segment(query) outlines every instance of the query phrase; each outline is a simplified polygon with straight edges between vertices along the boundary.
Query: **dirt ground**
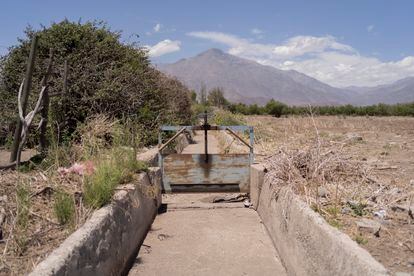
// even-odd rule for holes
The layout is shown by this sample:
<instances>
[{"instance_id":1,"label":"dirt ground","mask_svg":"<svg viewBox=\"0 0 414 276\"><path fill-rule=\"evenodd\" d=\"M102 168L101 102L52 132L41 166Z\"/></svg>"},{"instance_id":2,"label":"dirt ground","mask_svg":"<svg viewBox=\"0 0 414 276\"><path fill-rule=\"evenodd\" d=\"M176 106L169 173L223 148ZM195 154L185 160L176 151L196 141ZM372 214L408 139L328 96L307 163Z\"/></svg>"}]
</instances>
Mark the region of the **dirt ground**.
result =
<instances>
[{"instance_id":1,"label":"dirt ground","mask_svg":"<svg viewBox=\"0 0 414 276\"><path fill-rule=\"evenodd\" d=\"M14 170L0 171L0 212L5 214L5 220L1 226L0 249L0 275L23 275L28 273L55 248L90 216L92 210L84 207L81 201L76 200L76 214L73 222L65 226L60 225L54 213L54 195L64 187L66 191L70 191L74 194L76 199L80 199L80 193L81 189L79 176L61 178L53 171L34 170L18 172ZM7 164L9 160L9 152L0 150L0 164ZM35 154L35 150L28 150L23 153L22 161L27 160ZM21 199L17 199L17 193L20 189ZM17 213L21 214L17 220Z\"/></svg>"},{"instance_id":2,"label":"dirt ground","mask_svg":"<svg viewBox=\"0 0 414 276\"><path fill-rule=\"evenodd\" d=\"M8 150L2 149L0 147L0 166L9 164L10 157L10 153ZM28 160L38 152L36 150L28 149L21 152L21 161L23 161L23 162Z\"/></svg>"},{"instance_id":3,"label":"dirt ground","mask_svg":"<svg viewBox=\"0 0 414 276\"><path fill-rule=\"evenodd\" d=\"M392 271L414 272L414 219L409 212L410 206L414 211L414 118L390 117L314 117L300 117L278 118L259 116L250 116L246 118L247 124L255 126L256 146L255 144L256 159L264 161L282 150L286 152L298 150L304 150L319 140L329 145L329 149L339 149L346 161L359 166L372 181L343 185L343 191L337 196L340 210L332 221L332 213L326 212L323 208L321 214L332 225L346 233L374 256L379 261ZM376 235L359 229L356 223L364 218L380 223L380 230ZM326 206L332 206L333 195L329 189L318 196L322 196ZM357 212L349 207L356 198L362 209Z\"/></svg>"}]
</instances>

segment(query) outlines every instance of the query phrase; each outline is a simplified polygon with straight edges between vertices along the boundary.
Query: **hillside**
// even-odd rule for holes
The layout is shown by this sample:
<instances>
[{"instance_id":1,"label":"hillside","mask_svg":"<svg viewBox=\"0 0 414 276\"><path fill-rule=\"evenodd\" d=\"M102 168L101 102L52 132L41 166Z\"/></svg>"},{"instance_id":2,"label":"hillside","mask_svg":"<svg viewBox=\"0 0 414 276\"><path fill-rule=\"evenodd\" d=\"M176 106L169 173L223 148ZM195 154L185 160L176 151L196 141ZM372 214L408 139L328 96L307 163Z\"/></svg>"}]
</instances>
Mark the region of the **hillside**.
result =
<instances>
[{"instance_id":1,"label":"hillside","mask_svg":"<svg viewBox=\"0 0 414 276\"><path fill-rule=\"evenodd\" d=\"M237 102L262 104L273 98L291 105L316 104L339 104L348 102L348 98L342 94L340 89L334 88L298 72L294 71L283 71L270 66L265 66L252 61L227 54L217 49L211 49L194 57L181 60L173 64L165 65L159 65L159 69L170 75L175 76L189 86L189 87L198 91L204 82L208 89L215 87L222 87L225 91L225 95L230 101Z\"/></svg>"},{"instance_id":2,"label":"hillside","mask_svg":"<svg viewBox=\"0 0 414 276\"><path fill-rule=\"evenodd\" d=\"M363 105L381 103L398 103L414 101L414 78L408 78L389 85L367 88L361 87L335 88L299 72L291 70L287 71L264 65L228 54L216 49L210 49L194 57L180 60L175 63L157 65L160 70L179 79L192 89L199 91L203 83L207 88L220 87L224 89L226 97L232 102L236 102L264 104L272 98L291 105L335 105L346 104Z\"/></svg>"},{"instance_id":3,"label":"hillside","mask_svg":"<svg viewBox=\"0 0 414 276\"><path fill-rule=\"evenodd\" d=\"M359 94L359 102L362 104L375 104L380 102L383 103L391 104L409 102L414 102L414 77L409 77L397 81L390 84L373 87L353 87L347 88Z\"/></svg>"}]
</instances>

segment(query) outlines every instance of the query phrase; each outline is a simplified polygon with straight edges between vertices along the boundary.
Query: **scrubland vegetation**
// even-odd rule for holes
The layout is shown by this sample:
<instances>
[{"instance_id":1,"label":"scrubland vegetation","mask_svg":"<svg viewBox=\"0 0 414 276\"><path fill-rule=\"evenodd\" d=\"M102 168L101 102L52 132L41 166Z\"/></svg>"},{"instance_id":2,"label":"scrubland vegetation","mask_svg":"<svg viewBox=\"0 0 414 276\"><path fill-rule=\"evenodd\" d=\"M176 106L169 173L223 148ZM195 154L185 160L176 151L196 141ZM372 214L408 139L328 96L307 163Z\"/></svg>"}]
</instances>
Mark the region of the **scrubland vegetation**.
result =
<instances>
[{"instance_id":1,"label":"scrubland vegetation","mask_svg":"<svg viewBox=\"0 0 414 276\"><path fill-rule=\"evenodd\" d=\"M1 226L0 249L2 255L0 261L0 273L26 273L90 216L93 210L108 204L119 185L133 181L137 174L147 170L147 164L136 160L136 154L141 148L155 143L159 125L164 124L191 124L192 117L190 91L178 81L167 77L152 67L146 51L136 43L125 43L121 41L121 33L112 30L102 22L77 23L66 20L38 30L26 28L25 34L0 62L0 149L4 154L12 143L17 117L17 95L25 74L32 38L38 37L37 52L34 67L31 94L28 101L29 111L33 107L40 91L41 80L52 51L53 55L53 64L48 83L50 100L47 129L47 151L41 155L36 152L39 142L37 127L42 123L36 115L26 146L34 155L30 160L22 163L17 170L2 171L0 175L0 208L6 219ZM0 166L8 162L8 158L0 161Z\"/></svg>"},{"instance_id":2,"label":"scrubland vegetation","mask_svg":"<svg viewBox=\"0 0 414 276\"><path fill-rule=\"evenodd\" d=\"M332 226L347 234L368 251L379 261L393 272L399 271L412 272L413 266L411 261L414 245L414 219L413 215L414 201L414 171L412 167L414 152L414 117L390 117L316 116L309 115L277 118L266 116L244 116L247 125L253 125L255 133L255 148L256 160L263 163L267 169L266 182L271 183L275 193L282 187L290 186L314 211L319 213Z\"/></svg>"},{"instance_id":3,"label":"scrubland vegetation","mask_svg":"<svg viewBox=\"0 0 414 276\"><path fill-rule=\"evenodd\" d=\"M199 122L198 114L206 111L212 114L209 123L219 125L252 124L255 128L257 149L259 159L271 152L280 159L268 159L269 168L279 172L275 177L285 181L290 180L315 210L323 215L331 225L349 231L356 241L369 247L374 239L353 232L341 212L347 205L346 196L357 203L350 207L352 216L361 217L372 211L365 205L373 191L385 186L382 180L372 179L367 167L359 162L348 162L354 157L343 154L345 148L365 143L365 136L360 140L347 139L345 131L366 131L370 125L370 120L363 128L341 129L340 133L333 133L313 121L300 122L299 116L279 119L277 123L267 118L242 115L270 115L276 118L291 115L331 115L362 116L414 116L414 104L379 105L359 107L348 105L342 106L300 107L291 106L272 100L263 106L229 103L220 87L208 91L204 87L198 97L178 81L167 77L152 67L146 51L136 43L127 44L120 41L120 33L112 31L102 22L75 23L66 20L38 30L29 27L21 39L0 62L0 148L6 152L12 141L12 135L16 127L17 93L22 82L33 36L40 37L33 76L33 91L39 91L42 77L52 48L54 59L48 89L51 96L47 130L47 150L43 155L35 155L40 139L36 129L40 123L37 116L26 146L34 151L35 156L13 171L4 171L0 176L0 215L4 214L5 220L1 226L0 249L3 253L0 262L0 273L26 273L89 217L94 210L108 204L119 185L133 181L138 172L147 171L147 164L136 160L137 152L143 147L155 144L159 125L195 124ZM390 141L372 155L383 161L394 150ZM331 117L335 128L346 127L349 121ZM404 130L387 123L383 133L397 131L405 134ZM347 194L350 182L368 187L365 191L359 186L352 186L359 194ZM28 105L33 106L38 95L32 93ZM385 195L378 199L387 206L391 204ZM318 195L320 186L326 189L322 201ZM289 147L277 147L289 140ZM404 122L404 126L413 126L410 122ZM276 129L278 125L284 125L284 129ZM398 196L389 192L393 200ZM315 133L313 137L305 136L310 133ZM384 206L376 203L373 208ZM304 145L304 140L313 143ZM288 126L283 124L292 119Z\"/></svg>"},{"instance_id":4,"label":"scrubland vegetation","mask_svg":"<svg viewBox=\"0 0 414 276\"><path fill-rule=\"evenodd\" d=\"M136 43L125 44L120 41L120 32L111 31L104 23L95 22L77 23L65 21L37 30L27 27L25 34L1 61L0 96L1 105L0 116L0 144L7 141L7 134L12 133L17 112L17 93L24 74L29 54L31 40L36 34L39 39L33 77L33 91L40 91L40 81L43 76L50 49L53 49L54 59L48 90L51 97L49 125L50 131L58 135L58 141L61 142L71 138L80 124L84 123L87 118L97 114L104 114L119 120L132 120L138 128L141 144L149 144L155 141L157 127L164 123L179 124L188 121L191 115L190 91L178 81L167 77L152 67L145 51ZM39 138L33 135L29 142L29 147L37 144ZM29 100L29 106L33 104L38 95L32 94ZM66 84L64 79L65 61L67 62L67 77Z\"/></svg>"}]
</instances>

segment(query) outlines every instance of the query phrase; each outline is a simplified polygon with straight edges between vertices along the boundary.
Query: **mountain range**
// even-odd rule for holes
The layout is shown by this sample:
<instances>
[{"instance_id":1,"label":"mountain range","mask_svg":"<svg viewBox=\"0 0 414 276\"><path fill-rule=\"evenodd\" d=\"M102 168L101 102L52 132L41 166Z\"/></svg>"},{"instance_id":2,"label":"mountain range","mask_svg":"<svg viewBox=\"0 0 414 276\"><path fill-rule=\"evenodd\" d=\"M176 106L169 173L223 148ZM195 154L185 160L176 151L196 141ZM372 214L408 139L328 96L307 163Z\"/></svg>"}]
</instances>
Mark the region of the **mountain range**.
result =
<instances>
[{"instance_id":1,"label":"mountain range","mask_svg":"<svg viewBox=\"0 0 414 276\"><path fill-rule=\"evenodd\" d=\"M167 74L180 80L190 88L199 91L203 85L208 90L217 87L222 88L227 99L232 102L264 104L271 98L290 105L338 105L345 104L364 105L380 103L394 104L395 103L414 102L414 77L406 78L391 84L372 87L358 87L336 88L294 70L280 70L273 67L260 64L256 62L225 53L218 49L210 49L194 57L183 59L171 64L158 64L157 68Z\"/></svg>"}]
</instances>

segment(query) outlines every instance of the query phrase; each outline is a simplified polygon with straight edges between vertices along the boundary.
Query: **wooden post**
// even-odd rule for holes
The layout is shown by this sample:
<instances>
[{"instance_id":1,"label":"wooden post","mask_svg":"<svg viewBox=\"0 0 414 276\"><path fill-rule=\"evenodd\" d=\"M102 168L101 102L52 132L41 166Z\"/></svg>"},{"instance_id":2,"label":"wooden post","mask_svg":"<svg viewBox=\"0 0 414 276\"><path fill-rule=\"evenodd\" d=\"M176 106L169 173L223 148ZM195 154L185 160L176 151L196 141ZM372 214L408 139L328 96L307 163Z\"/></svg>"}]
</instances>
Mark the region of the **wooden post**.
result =
<instances>
[{"instance_id":1,"label":"wooden post","mask_svg":"<svg viewBox=\"0 0 414 276\"><path fill-rule=\"evenodd\" d=\"M41 83L41 87L46 87L43 98L42 102L41 119L40 131L39 142L40 151L42 155L45 155L47 150L48 144L46 132L47 132L48 115L49 111L49 102L50 102L47 85L49 77L51 73L53 61L53 49L50 49L50 56L49 61L46 72L43 78Z\"/></svg>"},{"instance_id":2,"label":"wooden post","mask_svg":"<svg viewBox=\"0 0 414 276\"><path fill-rule=\"evenodd\" d=\"M38 37L39 36L35 35L32 41L30 53L25 76L22 97L22 102L23 118L25 115L28 98L30 93L32 80L33 70L35 62L36 51L37 47ZM17 155L21 138L22 128L23 124L18 116L16 128L14 135L14 139L11 152L10 162L15 162L17 158Z\"/></svg>"}]
</instances>

